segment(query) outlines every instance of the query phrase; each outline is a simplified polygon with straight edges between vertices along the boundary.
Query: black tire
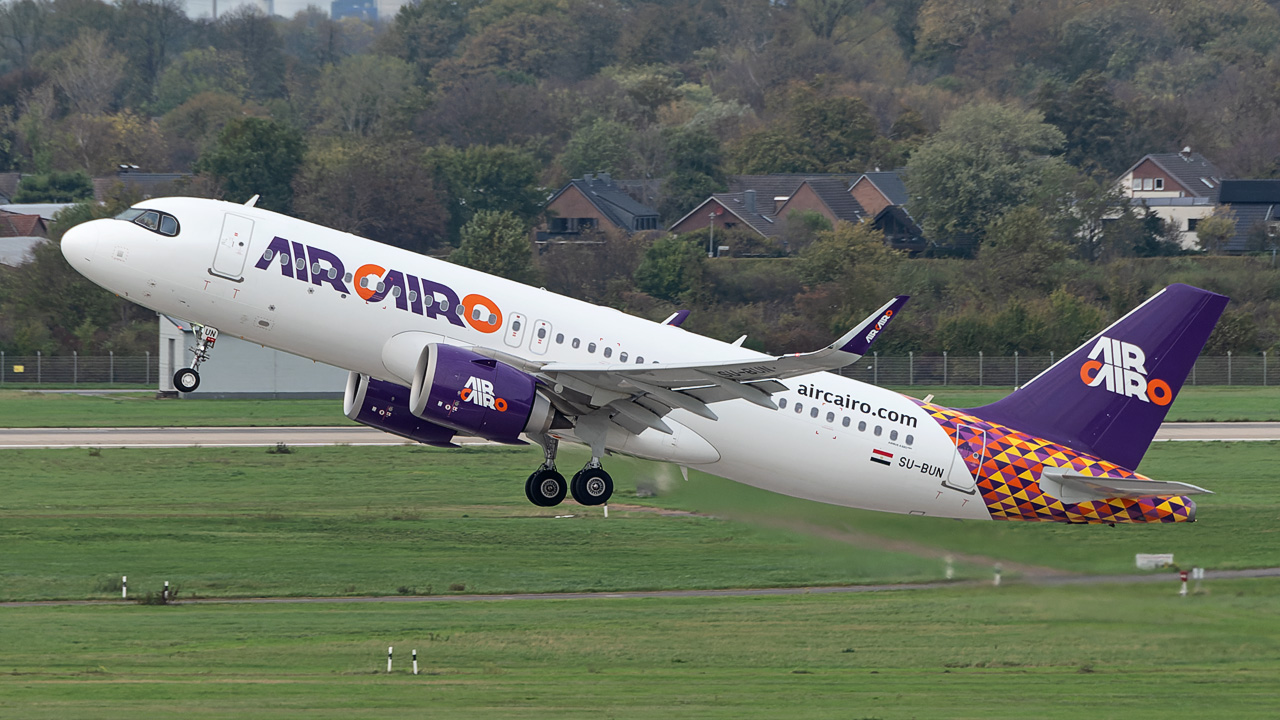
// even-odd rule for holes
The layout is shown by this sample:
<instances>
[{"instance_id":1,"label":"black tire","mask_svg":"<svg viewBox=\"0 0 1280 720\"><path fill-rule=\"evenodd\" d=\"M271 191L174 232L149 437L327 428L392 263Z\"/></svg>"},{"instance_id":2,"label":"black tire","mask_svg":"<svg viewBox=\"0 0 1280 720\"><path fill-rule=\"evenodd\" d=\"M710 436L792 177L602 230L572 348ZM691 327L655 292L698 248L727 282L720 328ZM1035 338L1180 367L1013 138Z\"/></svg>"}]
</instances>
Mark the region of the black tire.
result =
<instances>
[{"instance_id":1,"label":"black tire","mask_svg":"<svg viewBox=\"0 0 1280 720\"><path fill-rule=\"evenodd\" d=\"M607 503L613 492L614 486L611 476L601 468L586 468L575 475L570 485L570 490L575 501L584 506L595 506Z\"/></svg>"},{"instance_id":2,"label":"black tire","mask_svg":"<svg viewBox=\"0 0 1280 720\"><path fill-rule=\"evenodd\" d=\"M561 503L567 494L568 484L563 476L555 470L540 469L529 476L526 482L526 495L530 502L539 507L552 507Z\"/></svg>"},{"instance_id":3,"label":"black tire","mask_svg":"<svg viewBox=\"0 0 1280 720\"><path fill-rule=\"evenodd\" d=\"M176 372L173 377L173 381L175 388L181 392L189 393L194 391L199 387L200 379L198 372L190 368L183 368Z\"/></svg>"}]
</instances>

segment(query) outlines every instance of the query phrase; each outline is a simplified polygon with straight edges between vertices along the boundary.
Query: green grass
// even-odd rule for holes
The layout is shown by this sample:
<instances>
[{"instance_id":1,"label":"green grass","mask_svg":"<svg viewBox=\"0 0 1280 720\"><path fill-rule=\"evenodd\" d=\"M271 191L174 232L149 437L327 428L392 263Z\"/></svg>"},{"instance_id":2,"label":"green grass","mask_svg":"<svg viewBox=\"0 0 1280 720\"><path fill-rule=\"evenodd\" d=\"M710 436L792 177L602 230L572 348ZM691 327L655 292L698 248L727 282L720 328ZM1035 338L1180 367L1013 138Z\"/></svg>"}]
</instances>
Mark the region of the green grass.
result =
<instances>
[{"instance_id":1,"label":"green grass","mask_svg":"<svg viewBox=\"0 0 1280 720\"><path fill-rule=\"evenodd\" d=\"M447 593L454 584L475 592L641 589L680 587L781 586L940 579L944 567L938 560L888 550L874 551L801 533L703 517L678 517L614 508L606 521L601 510L566 504L550 510L533 507L523 496L523 480L541 460L537 450L498 448L446 450L398 446L305 448L283 456L254 449L102 450L98 456L84 450L3 451L0 483L0 596L5 599L115 597L119 575L126 575L135 591L156 590L167 579L187 594L210 596L386 594ZM621 486L614 503L634 501L634 481ZM630 467L650 473L656 465L617 463L620 481Z\"/></svg>"},{"instance_id":2,"label":"green grass","mask_svg":"<svg viewBox=\"0 0 1280 720\"><path fill-rule=\"evenodd\" d=\"M265 400L199 400L156 397L155 392L121 393L98 395L54 394L4 390L0 392L0 427L186 427L229 426L330 426L355 424L343 415L341 399Z\"/></svg>"},{"instance_id":3,"label":"green grass","mask_svg":"<svg viewBox=\"0 0 1280 720\"><path fill-rule=\"evenodd\" d=\"M159 399L152 393L116 393L100 396L32 393L14 390L0 390L0 427L88 427L325 426L354 424L342 415L341 400L233 400ZM1184 389L1171 408L1168 419L1172 421L1280 421L1280 387L1202 387ZM971 407L993 402L1008 393L1007 389L914 386L892 388L919 399L932 392L937 403L952 407Z\"/></svg>"},{"instance_id":4,"label":"green grass","mask_svg":"<svg viewBox=\"0 0 1280 720\"><path fill-rule=\"evenodd\" d=\"M462 603L302 606L59 607L2 609L6 640L0 650L0 714L25 718L133 718L163 706L166 714L186 717L307 718L488 717L555 718L895 718L1275 717L1275 689L1280 683L1280 580L1208 583L1210 594L1178 598L1172 585L1042 588L1005 586L839 596L685 599L606 599ZM423 675L409 674L409 651L417 647ZM395 673L385 674L386 646L396 646Z\"/></svg>"},{"instance_id":5,"label":"green grass","mask_svg":"<svg viewBox=\"0 0 1280 720\"><path fill-rule=\"evenodd\" d=\"M540 458L532 448L482 448L448 451L406 446L306 448L282 456L255 449L11 450L0 453L0 596L6 599L115 597L117 577L127 574L135 591L155 590L167 579L187 594L207 596L445 593L455 584L473 593L832 584L940 579L944 552L963 553L960 576L984 576L994 560L1091 572L1131 572L1135 552L1174 552L1179 563L1214 568L1272 566L1280 556L1280 494L1276 490L1276 443L1172 443L1155 445L1143 468L1158 477L1207 485L1220 493L1203 499L1198 524L1120 527L953 521L857 511L791 499L697 473L685 484L664 465L614 458L609 465L619 483L611 517L571 504L539 510L523 499L522 480ZM617 508L626 502L700 511L716 517L675 517ZM673 491L664 497L637 500L636 483L656 480ZM582 462L581 450L570 448L562 459L564 468Z\"/></svg>"},{"instance_id":6,"label":"green grass","mask_svg":"<svg viewBox=\"0 0 1280 720\"><path fill-rule=\"evenodd\" d=\"M781 496L696 472L688 484L676 484L674 493L659 500L666 505L779 527L805 527L879 537L889 541L907 542L958 553L975 553L1006 560L1084 572L1133 572L1135 553L1173 553L1179 565L1218 568L1280 566L1280 443L1154 443L1139 469L1155 479L1189 482L1215 491L1215 495L1197 496L1197 523L1105 526L1015 522L961 522L938 518L915 518L835 507Z\"/></svg>"}]
</instances>

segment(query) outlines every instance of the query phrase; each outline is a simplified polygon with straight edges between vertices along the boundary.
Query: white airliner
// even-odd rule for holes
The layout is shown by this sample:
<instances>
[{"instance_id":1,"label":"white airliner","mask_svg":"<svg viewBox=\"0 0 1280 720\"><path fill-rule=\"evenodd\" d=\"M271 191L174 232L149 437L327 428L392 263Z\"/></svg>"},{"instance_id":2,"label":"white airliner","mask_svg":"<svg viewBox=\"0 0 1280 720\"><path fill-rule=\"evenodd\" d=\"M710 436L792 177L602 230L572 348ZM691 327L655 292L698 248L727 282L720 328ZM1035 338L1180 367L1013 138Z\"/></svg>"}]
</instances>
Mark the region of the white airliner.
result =
<instances>
[{"instance_id":1,"label":"white airliner","mask_svg":"<svg viewBox=\"0 0 1280 720\"><path fill-rule=\"evenodd\" d=\"M1196 485L1151 480L1134 471L1226 303L1226 297L1180 284L1165 289L1010 396L988 407L955 411L827 372L855 362L902 309L907 297L893 298L842 338L815 352L774 357L684 331L682 314L656 323L253 207L187 197L147 200L114 219L92 221L68 230L61 244L66 259L89 279L136 303L202 327L193 365L175 374L177 388L195 390L199 364L211 358L219 331L350 370L343 409L348 418L416 441L449 447L457 434L511 443L530 437L545 450L545 461L525 482L526 497L539 506L557 505L567 493L586 506L608 502L614 483L600 463L611 452L671 463L780 493L827 503L882 511L957 518L1109 523L1194 521ZM567 482L554 466L559 439L589 446L592 460Z\"/></svg>"}]
</instances>

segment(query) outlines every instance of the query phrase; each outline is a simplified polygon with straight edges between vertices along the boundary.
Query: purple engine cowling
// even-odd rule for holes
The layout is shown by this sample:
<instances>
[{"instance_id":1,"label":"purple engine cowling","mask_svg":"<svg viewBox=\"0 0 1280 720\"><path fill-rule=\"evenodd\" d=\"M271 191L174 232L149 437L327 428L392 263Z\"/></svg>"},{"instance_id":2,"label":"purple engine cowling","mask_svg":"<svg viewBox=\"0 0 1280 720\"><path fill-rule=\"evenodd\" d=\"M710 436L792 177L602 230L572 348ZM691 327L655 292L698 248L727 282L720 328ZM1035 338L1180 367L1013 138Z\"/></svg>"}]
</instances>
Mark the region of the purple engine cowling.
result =
<instances>
[{"instance_id":1,"label":"purple engine cowling","mask_svg":"<svg viewBox=\"0 0 1280 720\"><path fill-rule=\"evenodd\" d=\"M375 379L353 372L349 376L344 397L344 413L348 418L379 430L422 443L439 447L457 447L452 441L455 431L415 416L409 409L410 389L396 384Z\"/></svg>"},{"instance_id":2,"label":"purple engine cowling","mask_svg":"<svg viewBox=\"0 0 1280 720\"><path fill-rule=\"evenodd\" d=\"M509 365L458 347L433 343L427 345L418 362L409 403L411 411L419 417L467 434L505 443L522 444L521 432L539 432L551 423L553 412L549 402L536 392L537 382L532 376Z\"/></svg>"}]
</instances>

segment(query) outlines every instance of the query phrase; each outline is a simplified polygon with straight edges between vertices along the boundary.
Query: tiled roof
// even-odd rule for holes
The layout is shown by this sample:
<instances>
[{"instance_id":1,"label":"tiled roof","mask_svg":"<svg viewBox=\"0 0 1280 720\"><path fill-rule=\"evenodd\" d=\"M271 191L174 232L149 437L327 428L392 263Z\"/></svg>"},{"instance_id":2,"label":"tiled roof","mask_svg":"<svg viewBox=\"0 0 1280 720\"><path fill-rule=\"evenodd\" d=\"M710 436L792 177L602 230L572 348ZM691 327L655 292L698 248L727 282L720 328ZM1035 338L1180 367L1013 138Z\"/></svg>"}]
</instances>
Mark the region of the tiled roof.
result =
<instances>
[{"instance_id":1,"label":"tiled roof","mask_svg":"<svg viewBox=\"0 0 1280 720\"><path fill-rule=\"evenodd\" d=\"M1221 172L1215 165L1198 153L1190 152L1174 153L1148 154L1142 160L1150 160L1175 179L1193 195L1212 198L1216 201L1219 191ZM1122 175L1128 175L1143 161L1141 160Z\"/></svg>"},{"instance_id":2,"label":"tiled roof","mask_svg":"<svg viewBox=\"0 0 1280 720\"><path fill-rule=\"evenodd\" d=\"M588 201L610 220L617 227L633 232L637 229L636 219L642 217L658 219L659 215L657 211L638 202L629 195L605 173L598 176L587 175L580 179L573 179L549 199L548 204L553 202L571 187L576 187Z\"/></svg>"},{"instance_id":3,"label":"tiled roof","mask_svg":"<svg viewBox=\"0 0 1280 720\"><path fill-rule=\"evenodd\" d=\"M1277 216L1277 210L1280 206L1275 203L1241 203L1232 205L1232 210L1236 218L1235 235L1228 240L1224 250L1229 253L1243 253L1248 251L1249 233L1255 225L1280 220Z\"/></svg>"},{"instance_id":4,"label":"tiled roof","mask_svg":"<svg viewBox=\"0 0 1280 720\"><path fill-rule=\"evenodd\" d=\"M0 173L0 195L6 202L12 198L16 190L21 178L21 173L15 172L7 172L5 173Z\"/></svg>"},{"instance_id":5,"label":"tiled roof","mask_svg":"<svg viewBox=\"0 0 1280 720\"><path fill-rule=\"evenodd\" d=\"M757 190L756 208L754 212L748 210L748 204L745 190L741 192L715 193L712 197L748 225L765 237L773 237L781 231L772 213L773 207L771 200L761 200Z\"/></svg>"},{"instance_id":6,"label":"tiled roof","mask_svg":"<svg viewBox=\"0 0 1280 720\"><path fill-rule=\"evenodd\" d=\"M1253 203L1280 203L1280 180L1223 180L1217 202L1224 204Z\"/></svg>"},{"instance_id":7,"label":"tiled roof","mask_svg":"<svg viewBox=\"0 0 1280 720\"><path fill-rule=\"evenodd\" d=\"M0 237L44 237L48 234L44 220L40 215L28 214L22 214L0 211Z\"/></svg>"},{"instance_id":8,"label":"tiled roof","mask_svg":"<svg viewBox=\"0 0 1280 720\"><path fill-rule=\"evenodd\" d=\"M907 191L901 177L900 170L880 171L864 173L861 177L865 177L894 205L906 205L909 198Z\"/></svg>"},{"instance_id":9,"label":"tiled roof","mask_svg":"<svg viewBox=\"0 0 1280 720\"><path fill-rule=\"evenodd\" d=\"M809 178L805 181L831 210L837 220L844 220L855 223L859 222L866 213L858 202L848 191L850 184L841 178L833 177Z\"/></svg>"}]
</instances>

